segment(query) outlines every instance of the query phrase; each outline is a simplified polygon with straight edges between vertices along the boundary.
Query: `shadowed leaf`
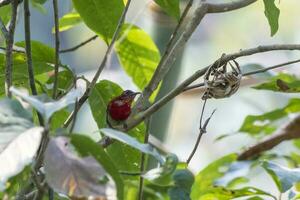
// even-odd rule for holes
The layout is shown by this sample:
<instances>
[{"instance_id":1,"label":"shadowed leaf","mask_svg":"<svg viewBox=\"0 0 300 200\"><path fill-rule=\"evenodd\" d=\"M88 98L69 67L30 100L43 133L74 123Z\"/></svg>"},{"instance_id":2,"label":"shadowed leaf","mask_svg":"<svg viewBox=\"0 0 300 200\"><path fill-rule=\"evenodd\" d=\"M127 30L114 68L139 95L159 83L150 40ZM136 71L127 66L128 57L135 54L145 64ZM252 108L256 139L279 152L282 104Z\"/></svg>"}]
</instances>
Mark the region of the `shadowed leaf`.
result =
<instances>
[{"instance_id":1,"label":"shadowed leaf","mask_svg":"<svg viewBox=\"0 0 300 200\"><path fill-rule=\"evenodd\" d=\"M275 35L278 30L279 26L278 20L279 21L280 10L276 7L275 2L275 0L264 0L265 12L264 10L265 15L268 20L270 26L271 32L271 36Z\"/></svg>"},{"instance_id":2,"label":"shadowed leaf","mask_svg":"<svg viewBox=\"0 0 300 200\"><path fill-rule=\"evenodd\" d=\"M112 183L101 183L101 180L108 175L106 173L104 170L94 158L90 156L82 158L78 157L74 151L72 151L72 148L68 138L62 137L58 137L50 140L45 152L45 156L44 163L46 164L44 165L47 183L57 192L67 195L73 198L85 198L87 199L91 197L102 198L100 197L106 198L108 189L113 186Z\"/></svg>"},{"instance_id":3,"label":"shadowed leaf","mask_svg":"<svg viewBox=\"0 0 300 200\"><path fill-rule=\"evenodd\" d=\"M178 20L179 20L180 16L180 1L178 0L155 0L156 3L169 15L173 17Z\"/></svg>"}]
</instances>

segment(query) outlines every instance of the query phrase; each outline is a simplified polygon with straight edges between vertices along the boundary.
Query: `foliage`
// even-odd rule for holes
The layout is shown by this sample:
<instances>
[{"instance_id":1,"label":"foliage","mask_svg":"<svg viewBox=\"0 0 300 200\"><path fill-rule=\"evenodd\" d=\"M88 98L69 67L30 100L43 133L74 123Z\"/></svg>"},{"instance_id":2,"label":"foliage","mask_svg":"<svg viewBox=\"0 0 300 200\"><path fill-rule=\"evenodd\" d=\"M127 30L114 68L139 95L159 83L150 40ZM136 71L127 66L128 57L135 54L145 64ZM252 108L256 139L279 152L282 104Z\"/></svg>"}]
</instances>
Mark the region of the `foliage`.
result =
<instances>
[{"instance_id":1,"label":"foliage","mask_svg":"<svg viewBox=\"0 0 300 200\"><path fill-rule=\"evenodd\" d=\"M170 69L163 64L172 62L179 55L169 56L178 48L176 40L187 42L192 33L188 28L195 26L200 22L197 16L199 10L192 8L186 19L181 20L180 0L155 0L156 4L177 23L181 22L180 27L171 37L175 38L161 58L158 48L153 39L146 31L136 25L134 20L130 23L120 21L121 15L126 14L125 5L130 2L126 0L71 0L72 9L65 13L54 13L60 16L59 23L54 25L62 32L68 31L80 24L87 27L108 45L109 50L101 66L105 66L106 58L115 53L124 72L144 95L140 96L138 100L123 98L119 104L132 103L133 110L128 119L121 121L112 121L107 110L110 102L118 99L125 89L110 80L99 80L97 73L91 83L85 76L79 77L56 56L61 53L56 40L55 49L39 41L29 40L12 43L14 51L8 52L1 41L0 62L0 97L0 199L16 199L20 198L31 199L39 199L39 196L50 188L54 191L54 199L109 199L128 200L139 199L139 192L143 191L143 200L228 200L239 198L251 200L276 199L271 192L247 185L251 178L248 174L255 170L265 169L276 185L280 193L289 192L289 199L298 199L300 176L299 172L300 160L299 152L295 151L280 155L262 157L256 154L251 161L239 160L238 152L224 156L212 162L198 172L191 172L187 163L183 162L173 153L174 149L166 150L155 143L148 143L149 129L149 119L155 111L161 108L160 102L166 103L174 98L173 94L182 92L181 85L188 86L189 79L158 101L150 104L158 91L150 94L151 99L144 99L153 80L157 78L165 80L163 75ZM286 106L257 115L248 115L238 131L257 138L267 137L281 127L281 122L300 111L300 98L290 98ZM264 74L261 78L269 80L252 88L259 90L279 92L283 95L300 92L300 80L293 74L280 73L274 76ZM75 123L80 123L76 118L79 110L84 103L88 104L98 128L97 134L102 138L98 142L90 138L91 134L76 134L73 130ZM278 32L280 11L273 0L264 0L265 15L268 21L272 37ZM4 25L12 24L10 5L0 7L0 18ZM47 0L30 0L31 6L48 15L44 6L48 5ZM226 3L217 5L202 3L208 5L216 5L213 9L207 7L207 13L227 11ZM31 95L32 85L29 84L29 72L32 71L38 95ZM269 160L284 158L292 168L278 165ZM10 53L12 53L13 70L8 72L6 63ZM12 72L12 86L5 92L5 81ZM259 63L243 65L248 69L264 69ZM24 48L31 45L31 58ZM300 139L293 141L295 147L300 148ZM86 88L78 84L79 80L85 80ZM12 99L4 97L9 91L13 94ZM56 80L58 95L53 97ZM142 119L132 127L131 122L137 119ZM119 31L114 44L111 38ZM191 76L193 80L202 69ZM156 67L161 63L162 72ZM2 31L9 28L1 26ZM32 69L27 65L32 62ZM237 6L236 2L228 2ZM4 42L2 32L0 36Z\"/></svg>"}]
</instances>

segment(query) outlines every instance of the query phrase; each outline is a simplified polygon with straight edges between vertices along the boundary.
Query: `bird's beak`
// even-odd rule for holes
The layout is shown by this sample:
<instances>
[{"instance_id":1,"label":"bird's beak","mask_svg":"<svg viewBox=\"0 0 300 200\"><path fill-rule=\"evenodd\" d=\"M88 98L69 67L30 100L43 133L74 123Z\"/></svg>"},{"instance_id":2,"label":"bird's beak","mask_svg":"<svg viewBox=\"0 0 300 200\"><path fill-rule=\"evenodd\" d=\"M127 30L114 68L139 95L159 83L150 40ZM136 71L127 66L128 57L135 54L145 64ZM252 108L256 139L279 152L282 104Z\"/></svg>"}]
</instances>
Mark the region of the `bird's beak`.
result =
<instances>
[{"instance_id":1,"label":"bird's beak","mask_svg":"<svg viewBox=\"0 0 300 200\"><path fill-rule=\"evenodd\" d=\"M136 92L134 93L130 96L134 97L139 94L141 95L143 93L139 92Z\"/></svg>"}]
</instances>

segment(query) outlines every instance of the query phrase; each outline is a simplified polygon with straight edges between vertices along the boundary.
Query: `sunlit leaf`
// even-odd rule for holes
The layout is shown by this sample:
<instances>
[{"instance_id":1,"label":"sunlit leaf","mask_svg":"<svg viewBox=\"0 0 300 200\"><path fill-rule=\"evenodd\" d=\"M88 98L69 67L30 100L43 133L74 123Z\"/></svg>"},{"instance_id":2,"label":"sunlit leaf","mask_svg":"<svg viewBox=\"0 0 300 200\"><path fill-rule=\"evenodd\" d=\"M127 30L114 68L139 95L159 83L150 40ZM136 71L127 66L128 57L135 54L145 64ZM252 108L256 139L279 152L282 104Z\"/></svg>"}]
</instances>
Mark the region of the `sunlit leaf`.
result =
<instances>
[{"instance_id":1,"label":"sunlit leaf","mask_svg":"<svg viewBox=\"0 0 300 200\"><path fill-rule=\"evenodd\" d=\"M264 0L265 12L264 10L265 15L268 20L271 31L271 36L275 35L278 30L279 26L279 20L280 10L276 7L275 2L275 0Z\"/></svg>"},{"instance_id":2,"label":"sunlit leaf","mask_svg":"<svg viewBox=\"0 0 300 200\"><path fill-rule=\"evenodd\" d=\"M283 166L278 165L272 162L265 162L264 161L263 166L276 184L276 185L280 192L284 193L285 192L292 188L294 184L300 181L300 168L291 169Z\"/></svg>"},{"instance_id":3,"label":"sunlit leaf","mask_svg":"<svg viewBox=\"0 0 300 200\"><path fill-rule=\"evenodd\" d=\"M0 8L0 16L2 20L5 25L9 22L11 14L11 8L8 4L7 6L4 6Z\"/></svg>"},{"instance_id":4,"label":"sunlit leaf","mask_svg":"<svg viewBox=\"0 0 300 200\"><path fill-rule=\"evenodd\" d=\"M178 0L155 0L156 3L169 15L177 19L178 21L180 17L180 1Z\"/></svg>"},{"instance_id":5,"label":"sunlit leaf","mask_svg":"<svg viewBox=\"0 0 300 200\"><path fill-rule=\"evenodd\" d=\"M103 197L107 197L107 192L110 187L113 187L113 184L109 182L101 183L101 180L107 176L105 171L93 157L89 156L82 158L78 157L75 152L72 151L71 145L68 139L64 137L59 137L50 139L47 148L45 152L44 166L46 177L47 183L57 192L67 195L71 197L80 198L85 198L94 197L98 198Z\"/></svg>"},{"instance_id":6,"label":"sunlit leaf","mask_svg":"<svg viewBox=\"0 0 300 200\"><path fill-rule=\"evenodd\" d=\"M80 88L73 89L60 99L55 101L44 102L39 99L38 96L31 96L27 94L29 93L24 92L13 87L11 87L10 90L13 94L21 98L26 101L30 104L40 113L45 117L45 120L49 120L52 115L56 112L71 104L75 103L76 99L80 98L83 94L83 90L84 89Z\"/></svg>"},{"instance_id":7,"label":"sunlit leaf","mask_svg":"<svg viewBox=\"0 0 300 200\"><path fill-rule=\"evenodd\" d=\"M108 128L104 128L100 130L103 134L111 138L115 139L132 147L144 153L151 155L155 158L162 164L164 163L164 159L163 158L154 147L149 144L145 144L141 143L134 138L122 132L118 131L114 129Z\"/></svg>"},{"instance_id":8,"label":"sunlit leaf","mask_svg":"<svg viewBox=\"0 0 300 200\"><path fill-rule=\"evenodd\" d=\"M287 116L288 114L293 113L300 112L300 99L291 99L288 104L285 107L281 108L265 113L261 115L248 115L245 119L239 131L247 133L254 136L260 134L260 133L265 134L265 135L270 134L276 130L276 126L272 124L273 122Z\"/></svg>"},{"instance_id":9,"label":"sunlit leaf","mask_svg":"<svg viewBox=\"0 0 300 200\"><path fill-rule=\"evenodd\" d=\"M82 20L80 16L77 12L71 12L66 14L61 18L59 20L59 31L62 32L68 30L81 23L82 21ZM52 33L56 32L55 31L54 26L52 29Z\"/></svg>"},{"instance_id":10,"label":"sunlit leaf","mask_svg":"<svg viewBox=\"0 0 300 200\"><path fill-rule=\"evenodd\" d=\"M121 63L123 68L127 74L131 77L134 83L142 90L147 85L151 78L160 60L160 55L159 51L157 47L149 35L141 29L136 26L127 25L123 27L123 34L121 38L117 41L116 45L116 49L118 57Z\"/></svg>"},{"instance_id":11,"label":"sunlit leaf","mask_svg":"<svg viewBox=\"0 0 300 200\"><path fill-rule=\"evenodd\" d=\"M104 39L108 43L113 36L119 20L121 16L124 6L123 0L83 0L85 1L79 0L72 0L75 8L80 15L85 24L92 30Z\"/></svg>"},{"instance_id":12,"label":"sunlit leaf","mask_svg":"<svg viewBox=\"0 0 300 200\"><path fill-rule=\"evenodd\" d=\"M123 181L116 167L111 159L106 153L103 148L101 148L98 144L94 142L89 138L85 136L76 134L71 135L71 141L74 146L75 146L77 151L83 156L87 156L92 155L101 165L105 170L112 178L115 182L117 189L118 197L119 199L123 199L124 192L124 188Z\"/></svg>"},{"instance_id":13,"label":"sunlit leaf","mask_svg":"<svg viewBox=\"0 0 300 200\"><path fill-rule=\"evenodd\" d=\"M281 73L273 77L268 81L266 82L253 87L254 89L265 90L269 90L277 92L293 93L297 93L300 92L300 79L299 79L294 75Z\"/></svg>"}]
</instances>

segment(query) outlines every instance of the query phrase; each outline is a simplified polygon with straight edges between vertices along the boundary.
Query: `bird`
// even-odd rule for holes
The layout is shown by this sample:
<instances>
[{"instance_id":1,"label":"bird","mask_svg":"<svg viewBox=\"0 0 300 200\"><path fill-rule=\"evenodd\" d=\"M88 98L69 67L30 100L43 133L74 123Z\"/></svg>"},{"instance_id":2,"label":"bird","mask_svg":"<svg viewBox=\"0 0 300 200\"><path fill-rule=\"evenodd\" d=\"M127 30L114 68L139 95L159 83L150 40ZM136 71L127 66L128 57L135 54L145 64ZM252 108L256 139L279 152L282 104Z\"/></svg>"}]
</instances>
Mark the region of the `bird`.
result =
<instances>
[{"instance_id":1,"label":"bird","mask_svg":"<svg viewBox=\"0 0 300 200\"><path fill-rule=\"evenodd\" d=\"M108 125L110 125L111 119L117 122L123 121L127 119L131 113L131 107L135 97L137 97L135 96L142 93L138 92L134 92L130 90L126 90L122 92L122 94L110 100L107 106L107 119Z\"/></svg>"}]
</instances>

